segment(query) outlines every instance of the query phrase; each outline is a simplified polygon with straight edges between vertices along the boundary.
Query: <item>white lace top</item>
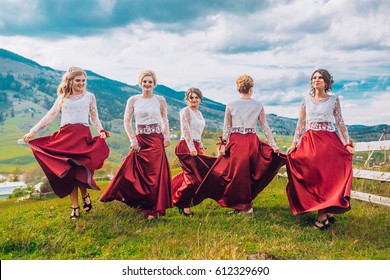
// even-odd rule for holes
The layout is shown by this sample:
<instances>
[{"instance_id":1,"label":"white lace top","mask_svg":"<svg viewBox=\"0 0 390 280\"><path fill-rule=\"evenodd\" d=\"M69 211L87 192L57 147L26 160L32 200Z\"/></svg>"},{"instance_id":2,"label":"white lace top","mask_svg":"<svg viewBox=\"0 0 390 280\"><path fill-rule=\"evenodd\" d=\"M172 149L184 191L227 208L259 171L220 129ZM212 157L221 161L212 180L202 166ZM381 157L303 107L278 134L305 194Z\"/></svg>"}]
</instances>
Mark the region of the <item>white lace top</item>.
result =
<instances>
[{"instance_id":1,"label":"white lace top","mask_svg":"<svg viewBox=\"0 0 390 280\"><path fill-rule=\"evenodd\" d=\"M239 99L229 103L226 107L224 123L223 130L223 140L228 141L231 133L238 133L242 134L251 133L256 133L256 127L258 121L265 135L270 146L276 147L276 145L271 131L265 117L264 107L260 102L253 99Z\"/></svg>"},{"instance_id":2,"label":"white lace top","mask_svg":"<svg viewBox=\"0 0 390 280\"><path fill-rule=\"evenodd\" d=\"M349 137L348 132L343 120L341 112L340 102L338 97L334 95L328 97L323 99L317 99L309 95L303 99L301 106L301 111L293 141L299 143L305 131L310 130L324 130L332 132L335 132L335 128L334 123L337 127L340 135L341 140L344 145L349 143Z\"/></svg>"},{"instance_id":3,"label":"white lace top","mask_svg":"<svg viewBox=\"0 0 390 280\"><path fill-rule=\"evenodd\" d=\"M205 121L200 111L196 113L188 107L186 107L180 110L181 137L181 140L185 140L188 147L190 151L196 150L194 143L194 140L198 142L202 145L201 140L201 136L203 132L205 125Z\"/></svg>"},{"instance_id":4,"label":"white lace top","mask_svg":"<svg viewBox=\"0 0 390 280\"><path fill-rule=\"evenodd\" d=\"M88 116L91 123L99 133L103 128L99 119L98 114L95 95L89 92L85 92L85 93L77 95L71 95L66 98L62 105L61 112L61 122L60 126L62 127L68 124L82 124L89 127ZM47 127L55 118L59 112L58 108L62 100L62 95L57 97L57 98L54 104L50 110L46 114L30 131L35 133Z\"/></svg>"},{"instance_id":5,"label":"white lace top","mask_svg":"<svg viewBox=\"0 0 390 280\"><path fill-rule=\"evenodd\" d=\"M167 105L164 97L155 94L150 98L145 99L141 97L141 93L129 98L126 105L124 120L124 126L131 143L131 146L138 145L138 142L136 138L136 134L141 134L162 133L165 141L169 141L169 127L167 115ZM135 118L136 130L135 134L132 124L133 115Z\"/></svg>"}]
</instances>

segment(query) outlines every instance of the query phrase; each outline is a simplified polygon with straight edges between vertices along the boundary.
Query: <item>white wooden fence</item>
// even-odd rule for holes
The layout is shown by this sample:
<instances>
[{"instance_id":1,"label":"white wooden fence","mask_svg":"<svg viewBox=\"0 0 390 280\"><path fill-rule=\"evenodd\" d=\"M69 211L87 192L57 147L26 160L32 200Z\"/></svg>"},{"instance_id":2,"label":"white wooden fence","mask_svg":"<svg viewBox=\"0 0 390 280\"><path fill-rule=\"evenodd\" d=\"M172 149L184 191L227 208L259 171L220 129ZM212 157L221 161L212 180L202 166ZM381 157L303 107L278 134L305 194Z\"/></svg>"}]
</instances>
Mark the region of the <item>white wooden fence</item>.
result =
<instances>
[{"instance_id":1,"label":"white wooden fence","mask_svg":"<svg viewBox=\"0 0 390 280\"><path fill-rule=\"evenodd\" d=\"M355 144L355 152L364 152L368 151L371 152L366 162L367 163L373 152L379 150L385 151L390 150L390 140L385 141L361 142ZM379 181L384 182L390 182L390 172L382 172L369 170L359 169L353 168L353 177L361 179L367 179ZM371 194L364 193L351 190L351 197L357 199L383 205L390 206L390 197L384 197Z\"/></svg>"},{"instance_id":2,"label":"white wooden fence","mask_svg":"<svg viewBox=\"0 0 390 280\"><path fill-rule=\"evenodd\" d=\"M353 168L353 174L354 178L374 180L384 182L390 182L390 172L383 172L368 170L359 169ZM385 151L390 150L390 140L385 141L363 142L355 143L355 152L361 152L381 150ZM370 202L383 205L390 206L390 197L385 197L351 190L351 198ZM278 173L279 176L287 177L287 172ZM371 157L372 153L368 156Z\"/></svg>"}]
</instances>

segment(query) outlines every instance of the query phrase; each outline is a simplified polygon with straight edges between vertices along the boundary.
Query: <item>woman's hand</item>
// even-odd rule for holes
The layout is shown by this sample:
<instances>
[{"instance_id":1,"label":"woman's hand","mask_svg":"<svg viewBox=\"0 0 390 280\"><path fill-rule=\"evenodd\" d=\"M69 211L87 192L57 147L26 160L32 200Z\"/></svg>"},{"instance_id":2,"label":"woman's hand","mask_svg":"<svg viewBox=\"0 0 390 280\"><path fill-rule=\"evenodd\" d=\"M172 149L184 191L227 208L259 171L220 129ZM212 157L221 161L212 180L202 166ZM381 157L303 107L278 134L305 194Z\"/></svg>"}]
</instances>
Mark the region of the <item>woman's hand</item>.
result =
<instances>
[{"instance_id":1,"label":"woman's hand","mask_svg":"<svg viewBox=\"0 0 390 280\"><path fill-rule=\"evenodd\" d=\"M168 147L169 145L170 147L170 141L166 140L164 142L164 148Z\"/></svg>"},{"instance_id":2,"label":"woman's hand","mask_svg":"<svg viewBox=\"0 0 390 280\"><path fill-rule=\"evenodd\" d=\"M109 134L108 132L100 132L100 138L105 139L107 139Z\"/></svg>"},{"instance_id":3,"label":"woman's hand","mask_svg":"<svg viewBox=\"0 0 390 280\"><path fill-rule=\"evenodd\" d=\"M192 150L191 152L190 150L190 154L193 158L194 157L198 155L197 150Z\"/></svg>"},{"instance_id":4,"label":"woman's hand","mask_svg":"<svg viewBox=\"0 0 390 280\"><path fill-rule=\"evenodd\" d=\"M346 149L352 154L354 154L355 151L353 147L349 146L346 146Z\"/></svg>"},{"instance_id":5,"label":"woman's hand","mask_svg":"<svg viewBox=\"0 0 390 280\"><path fill-rule=\"evenodd\" d=\"M220 145L218 151L220 156L221 154L222 156L225 155L225 151L226 147L225 145Z\"/></svg>"},{"instance_id":6,"label":"woman's hand","mask_svg":"<svg viewBox=\"0 0 390 280\"><path fill-rule=\"evenodd\" d=\"M138 144L134 144L136 145L131 146L131 150L136 153L138 153L140 150L141 149L139 145Z\"/></svg>"},{"instance_id":7,"label":"woman's hand","mask_svg":"<svg viewBox=\"0 0 390 280\"><path fill-rule=\"evenodd\" d=\"M25 134L22 139L23 139L23 141L27 143L32 140L35 134L34 132L30 132L26 134Z\"/></svg>"},{"instance_id":8,"label":"woman's hand","mask_svg":"<svg viewBox=\"0 0 390 280\"><path fill-rule=\"evenodd\" d=\"M280 148L277 146L272 146L272 148L275 154L276 152L279 156L280 152Z\"/></svg>"},{"instance_id":9,"label":"woman's hand","mask_svg":"<svg viewBox=\"0 0 390 280\"><path fill-rule=\"evenodd\" d=\"M288 147L286 154L287 152L287 155L291 154L297 147L297 143L294 142L289 148Z\"/></svg>"}]
</instances>

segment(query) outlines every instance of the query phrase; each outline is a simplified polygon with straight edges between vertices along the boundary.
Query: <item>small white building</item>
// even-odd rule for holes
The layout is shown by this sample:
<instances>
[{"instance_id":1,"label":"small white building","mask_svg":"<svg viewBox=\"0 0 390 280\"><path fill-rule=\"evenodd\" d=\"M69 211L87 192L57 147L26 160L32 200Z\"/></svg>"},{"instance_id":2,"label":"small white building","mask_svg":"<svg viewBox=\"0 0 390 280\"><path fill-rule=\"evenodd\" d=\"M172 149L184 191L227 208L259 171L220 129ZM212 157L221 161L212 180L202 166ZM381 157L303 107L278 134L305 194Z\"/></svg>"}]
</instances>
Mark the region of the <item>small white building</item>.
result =
<instances>
[{"instance_id":1,"label":"small white building","mask_svg":"<svg viewBox=\"0 0 390 280\"><path fill-rule=\"evenodd\" d=\"M14 188L21 187L27 187L26 183L22 182L9 182L7 181L3 183L0 183L0 195L7 195L12 193L14 189Z\"/></svg>"}]
</instances>

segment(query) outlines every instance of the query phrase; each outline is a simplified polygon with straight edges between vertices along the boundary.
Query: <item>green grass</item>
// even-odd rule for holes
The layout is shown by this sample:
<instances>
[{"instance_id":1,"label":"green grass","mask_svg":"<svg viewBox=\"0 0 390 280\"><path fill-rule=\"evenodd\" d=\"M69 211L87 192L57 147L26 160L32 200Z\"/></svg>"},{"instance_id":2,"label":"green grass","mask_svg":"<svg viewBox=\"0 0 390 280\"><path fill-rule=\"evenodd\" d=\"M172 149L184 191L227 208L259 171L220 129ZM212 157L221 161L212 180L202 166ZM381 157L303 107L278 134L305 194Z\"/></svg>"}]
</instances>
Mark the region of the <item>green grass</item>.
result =
<instances>
[{"instance_id":1,"label":"green grass","mask_svg":"<svg viewBox=\"0 0 390 280\"><path fill-rule=\"evenodd\" d=\"M253 255L265 253L277 259L288 260L332 260L339 259L362 260L390 259L390 224L388 207L352 200L352 210L342 215L338 215L336 223L327 232L320 232L310 228L315 218L314 213L297 216L291 214L285 193L286 179L278 177L254 200L254 217L240 215L228 215L229 209L221 208L212 200L207 200L192 209L196 216L189 218L179 215L177 209L168 209L166 216L151 222L145 221L140 213L120 202L103 203L98 201L101 192L94 191L90 192L94 208L90 213L81 212L81 219L74 221L69 219L70 211L70 198L42 200L30 200L17 203L13 200L0 201L0 259L5 260L40 260L44 259L65 260L84 260L88 259L103 260L175 259L184 260L225 260L246 259ZM108 182L99 182L103 190Z\"/></svg>"},{"instance_id":2,"label":"green grass","mask_svg":"<svg viewBox=\"0 0 390 280\"><path fill-rule=\"evenodd\" d=\"M285 192L286 178L276 178L254 201L255 213L253 217L228 214L229 210L218 206L213 200L207 200L192 209L197 214L192 218L186 218L178 214L177 209L169 209L166 216L155 222L146 222L141 214L119 202L102 203L97 200L102 192L90 191L94 207L91 213L83 213L78 221L70 221L70 198L38 200L33 199L17 203L15 199L0 201L0 259L5 260L54 259L58 260L107 259L118 259L129 260L144 259L217 260L246 259L264 252L276 259L297 260L325 260L344 259L361 260L390 259L390 234L389 207L352 200L352 210L343 215L337 216L337 221L328 232L320 232L310 229L315 217L314 213L297 216L291 214ZM27 145L17 145L16 141L34 125L30 119L12 118L0 126L0 173L27 174L32 182L34 177L42 177L43 173ZM112 174L116 171L123 157L127 155L129 146L127 137L123 131L114 135L107 141L112 151L103 168L95 173L96 177ZM389 184L363 180L354 180L353 189L389 197ZM174 153L174 149L178 140L172 140L171 145L166 150L171 166L172 176L181 171ZM208 155L216 155L216 139L203 139ZM276 141L283 152L291 144L291 137L276 137ZM46 131L42 131L39 135L49 135L58 128L58 124L53 124ZM108 182L99 182L103 190L107 186ZM259 134L263 141L265 137Z\"/></svg>"}]
</instances>

